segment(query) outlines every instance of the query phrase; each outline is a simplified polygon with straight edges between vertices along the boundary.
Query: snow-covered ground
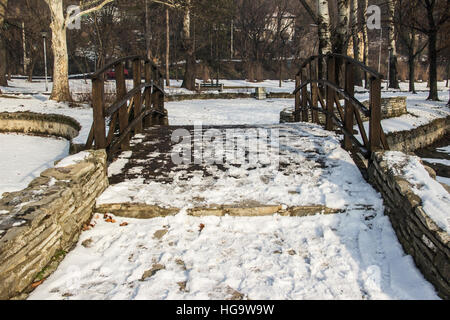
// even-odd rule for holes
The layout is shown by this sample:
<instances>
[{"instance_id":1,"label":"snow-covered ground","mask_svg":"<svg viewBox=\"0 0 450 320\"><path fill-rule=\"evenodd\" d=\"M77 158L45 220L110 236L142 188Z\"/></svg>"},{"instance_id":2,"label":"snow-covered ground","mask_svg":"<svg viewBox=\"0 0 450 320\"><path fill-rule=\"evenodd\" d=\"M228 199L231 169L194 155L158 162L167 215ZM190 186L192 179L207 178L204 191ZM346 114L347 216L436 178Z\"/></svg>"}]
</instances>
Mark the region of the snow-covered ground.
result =
<instances>
[{"instance_id":1,"label":"snow-covered ground","mask_svg":"<svg viewBox=\"0 0 450 320\"><path fill-rule=\"evenodd\" d=\"M66 139L48 138L15 134L0 134L0 149L1 153L0 160L0 198L3 192L17 191L24 188L45 169L53 167L55 161L65 157L69 154L69 143Z\"/></svg>"},{"instance_id":2,"label":"snow-covered ground","mask_svg":"<svg viewBox=\"0 0 450 320\"><path fill-rule=\"evenodd\" d=\"M381 197L365 181L348 155L340 148L334 135L327 133L321 143L312 137L311 130L317 135L323 129L307 124L304 139L309 135L311 139L294 141L293 150L287 145L286 152L305 161L296 161L302 174L290 173L295 179L288 185L281 181L291 198L285 199L288 204L324 204L345 209L344 213L300 218L275 216L265 217L191 217L186 214L187 202L179 214L170 217L142 220L114 217L115 223L106 222L102 216L95 215L92 222L96 227L82 233L76 248L67 255L56 272L31 294L30 299L222 299L229 298L260 299L438 299L433 287L425 280L414 264L410 256L405 255L383 210ZM263 101L243 99L226 101L188 101L167 104L172 124L191 124L196 120L205 124L273 124L278 122L280 110L289 104L288 100ZM38 94L17 99L0 98L0 111L29 111L67 114L78 120L85 129L79 139L84 142L92 121L92 111L88 108L72 108L47 101L47 96ZM19 80L15 80L16 88L1 89L5 92L30 93L28 89L42 92L42 82L20 88ZM326 155L329 159L315 166L313 158L308 159L308 153ZM72 80L70 84L80 83L80 91L84 88L83 80ZM176 193L168 188L157 195L164 197L166 192ZM238 169L239 180L248 181ZM251 196L253 189L247 187L245 194ZM240 193L246 186L242 185L234 191ZM279 86L277 80L266 87ZM272 182L277 182L277 176L272 176ZM264 195L264 186L258 191ZM259 199L263 202L272 199Z\"/></svg>"},{"instance_id":3,"label":"snow-covered ground","mask_svg":"<svg viewBox=\"0 0 450 320\"><path fill-rule=\"evenodd\" d=\"M201 122L204 125L227 125L250 124L274 124L279 123L280 113L285 108L292 106L294 100L290 99L277 99L257 100L253 98L241 99L225 100L221 99L201 100L190 100L174 102L167 102L165 105L168 111L170 125L190 125Z\"/></svg>"},{"instance_id":4,"label":"snow-covered ground","mask_svg":"<svg viewBox=\"0 0 450 320\"><path fill-rule=\"evenodd\" d=\"M116 218L117 223L106 223L102 217L93 218L96 227L83 233L76 248L67 255L56 272L52 275L30 295L30 299L227 299L235 298L252 299L438 299L432 286L427 282L416 268L410 256L406 256L397 240L387 217L379 210L373 212L356 211L337 215L298 218L292 217L207 217L199 218L188 216L183 212L175 216L144 220ZM126 221L128 226L118 226Z\"/></svg>"}]
</instances>

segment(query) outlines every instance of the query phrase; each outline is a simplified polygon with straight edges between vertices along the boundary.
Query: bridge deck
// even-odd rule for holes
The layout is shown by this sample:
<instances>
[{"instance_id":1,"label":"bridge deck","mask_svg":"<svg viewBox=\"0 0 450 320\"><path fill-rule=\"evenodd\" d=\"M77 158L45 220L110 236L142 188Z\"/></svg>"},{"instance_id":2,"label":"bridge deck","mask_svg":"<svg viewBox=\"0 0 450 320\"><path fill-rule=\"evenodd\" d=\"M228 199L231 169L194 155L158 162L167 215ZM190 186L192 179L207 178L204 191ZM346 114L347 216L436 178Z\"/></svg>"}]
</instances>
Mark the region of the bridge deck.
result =
<instances>
[{"instance_id":1,"label":"bridge deck","mask_svg":"<svg viewBox=\"0 0 450 320\"><path fill-rule=\"evenodd\" d=\"M329 208L345 210L349 207L368 207L375 193L362 178L360 173L348 154L342 149L336 135L311 124L285 124L263 126L218 126L198 128L191 126L172 126L147 129L144 134L135 136L131 144L131 149L122 153L109 167L110 186L98 201L99 205L130 203L152 205L164 208L208 208L226 205L242 207L257 206L279 206L286 207L311 206L325 206ZM179 155L182 147L189 147L190 155L188 163L174 163L174 155ZM184 136L186 144L180 147L179 138L174 137L175 133Z\"/></svg>"}]
</instances>

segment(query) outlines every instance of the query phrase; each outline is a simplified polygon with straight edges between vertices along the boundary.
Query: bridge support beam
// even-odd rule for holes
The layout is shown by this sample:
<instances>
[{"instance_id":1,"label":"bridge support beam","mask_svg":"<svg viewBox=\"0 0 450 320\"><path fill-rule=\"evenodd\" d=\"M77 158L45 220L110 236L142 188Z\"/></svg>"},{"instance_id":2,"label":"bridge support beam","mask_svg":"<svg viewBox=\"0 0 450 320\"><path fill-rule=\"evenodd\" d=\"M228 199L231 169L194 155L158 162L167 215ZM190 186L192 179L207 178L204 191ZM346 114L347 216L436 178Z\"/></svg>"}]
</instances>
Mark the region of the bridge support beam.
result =
<instances>
[{"instance_id":1,"label":"bridge support beam","mask_svg":"<svg viewBox=\"0 0 450 320\"><path fill-rule=\"evenodd\" d=\"M294 117L294 121L297 122L301 121L300 116L300 91L297 91L295 94L295 104ZM301 79L299 75L296 75L295 78L295 85L297 89L299 87L301 83Z\"/></svg>"},{"instance_id":2,"label":"bridge support beam","mask_svg":"<svg viewBox=\"0 0 450 320\"><path fill-rule=\"evenodd\" d=\"M115 66L116 84L116 92L118 100L122 99L127 93L124 70L124 64L121 62ZM127 104L125 104L120 107L119 112L119 124L120 132L124 132L128 125L128 121ZM124 151L129 148L129 144L130 136L126 136L121 143L121 147Z\"/></svg>"},{"instance_id":3,"label":"bridge support beam","mask_svg":"<svg viewBox=\"0 0 450 320\"><path fill-rule=\"evenodd\" d=\"M325 126L325 129L331 131L333 130L333 122L332 115L334 112L334 107L335 93L333 89L329 86L328 85L327 90L326 104L327 110ZM331 56L328 57L327 66L327 80L333 83L335 83L336 78L335 75L335 58Z\"/></svg>"},{"instance_id":4,"label":"bridge support beam","mask_svg":"<svg viewBox=\"0 0 450 320\"><path fill-rule=\"evenodd\" d=\"M95 149L102 149L106 148L106 130L104 116L104 82L103 78L96 78L92 80L92 95L93 117L93 125L95 145Z\"/></svg>"},{"instance_id":5,"label":"bridge support beam","mask_svg":"<svg viewBox=\"0 0 450 320\"><path fill-rule=\"evenodd\" d=\"M354 116L354 108L353 104L349 101L345 99L345 107L344 124L345 130L351 134L353 134ZM354 96L354 75L353 64L347 61L346 60L345 69L345 90L349 95ZM352 142L349 136L344 135L344 149L348 151L352 149Z\"/></svg>"},{"instance_id":6,"label":"bridge support beam","mask_svg":"<svg viewBox=\"0 0 450 320\"><path fill-rule=\"evenodd\" d=\"M373 77L371 77L370 82L370 109L369 132L369 151L372 152L379 150L381 147L381 79Z\"/></svg>"},{"instance_id":7,"label":"bridge support beam","mask_svg":"<svg viewBox=\"0 0 450 320\"><path fill-rule=\"evenodd\" d=\"M135 59L137 60L133 60L133 78L134 86L135 88L141 84L141 60L139 59ZM142 106L141 97L141 93L140 91L135 94L133 101L134 99L134 109L135 115L139 115L141 112ZM138 121L140 122L135 126L135 133L141 133L143 129L142 125L142 121Z\"/></svg>"}]
</instances>

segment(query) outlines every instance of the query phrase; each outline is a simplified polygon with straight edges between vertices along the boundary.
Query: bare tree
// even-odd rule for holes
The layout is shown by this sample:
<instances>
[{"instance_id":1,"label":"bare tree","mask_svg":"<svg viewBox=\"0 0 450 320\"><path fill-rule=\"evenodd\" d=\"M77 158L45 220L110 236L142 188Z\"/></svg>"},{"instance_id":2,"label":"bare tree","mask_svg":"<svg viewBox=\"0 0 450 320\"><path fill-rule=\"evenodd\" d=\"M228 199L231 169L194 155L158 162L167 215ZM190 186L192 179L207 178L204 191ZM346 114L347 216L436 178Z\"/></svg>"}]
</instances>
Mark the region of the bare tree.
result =
<instances>
[{"instance_id":1,"label":"bare tree","mask_svg":"<svg viewBox=\"0 0 450 320\"><path fill-rule=\"evenodd\" d=\"M394 21L395 13L395 0L388 0L389 21L388 25L389 27L388 31L389 53L389 88L394 88L398 89L399 85L397 73L397 53L395 35L395 25Z\"/></svg>"},{"instance_id":2,"label":"bare tree","mask_svg":"<svg viewBox=\"0 0 450 320\"><path fill-rule=\"evenodd\" d=\"M410 14L411 20L403 21L401 25L406 25L426 35L428 40L429 78L430 89L429 93L428 100L438 101L437 76L437 66L438 50L437 46L438 34L442 27L445 26L449 19L450 5L450 0L416 0L418 4L415 10L415 14ZM412 11L414 8L410 8Z\"/></svg>"},{"instance_id":3,"label":"bare tree","mask_svg":"<svg viewBox=\"0 0 450 320\"><path fill-rule=\"evenodd\" d=\"M84 15L99 10L109 3L113 2L115 0L104 0L100 3L73 16L65 16L63 2L62 0L45 0L50 10L51 16L51 22L50 26L52 34L52 48L54 60L53 75L53 87L50 99L57 101L73 101L69 89L68 70L67 30L70 23Z\"/></svg>"}]
</instances>

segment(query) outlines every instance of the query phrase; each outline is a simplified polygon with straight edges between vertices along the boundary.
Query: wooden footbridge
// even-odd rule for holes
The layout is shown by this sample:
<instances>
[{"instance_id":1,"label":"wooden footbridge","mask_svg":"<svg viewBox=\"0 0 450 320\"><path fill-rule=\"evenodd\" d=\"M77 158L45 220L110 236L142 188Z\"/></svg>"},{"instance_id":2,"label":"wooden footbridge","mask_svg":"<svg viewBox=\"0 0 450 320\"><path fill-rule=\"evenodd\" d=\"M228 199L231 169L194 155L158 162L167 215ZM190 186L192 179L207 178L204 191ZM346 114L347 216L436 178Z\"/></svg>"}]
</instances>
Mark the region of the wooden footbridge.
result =
<instances>
[{"instance_id":1,"label":"wooden footbridge","mask_svg":"<svg viewBox=\"0 0 450 320\"><path fill-rule=\"evenodd\" d=\"M296 77L295 100L295 121L319 123L319 112L325 115L325 130L332 130L336 128L344 134L343 148L349 150L355 147L368 159L373 151L389 148L381 124L381 83L382 75L361 63L347 56L336 54L311 56L303 62ZM168 125L167 113L164 107L164 84L161 71L150 60L140 56L130 56L116 60L91 75L92 85L93 124L85 148L106 149L110 159L120 151L129 149L130 140L134 134L144 133L144 129L155 126ZM369 81L370 105L368 109L354 97L354 78L356 70L367 73ZM107 72L114 69L116 77L116 92L112 103L106 104L104 84ZM124 68L125 63L132 63L133 86L132 90L127 90ZM369 118L369 132L367 133L363 124L361 114ZM354 127L356 122L362 142L356 138ZM319 65L321 69L327 72L319 72ZM342 100L346 101L341 105Z\"/></svg>"}]
</instances>

